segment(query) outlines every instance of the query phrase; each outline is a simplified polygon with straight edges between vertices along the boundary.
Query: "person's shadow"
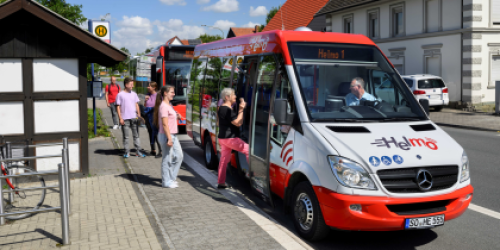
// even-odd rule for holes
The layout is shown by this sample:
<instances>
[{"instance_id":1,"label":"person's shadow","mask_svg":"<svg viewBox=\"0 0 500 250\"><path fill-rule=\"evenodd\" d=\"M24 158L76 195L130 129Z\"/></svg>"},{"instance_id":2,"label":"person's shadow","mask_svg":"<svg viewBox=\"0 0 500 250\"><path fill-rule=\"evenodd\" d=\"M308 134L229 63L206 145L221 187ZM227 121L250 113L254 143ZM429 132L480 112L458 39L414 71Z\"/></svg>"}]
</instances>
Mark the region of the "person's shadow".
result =
<instances>
[{"instance_id":1,"label":"person's shadow","mask_svg":"<svg viewBox=\"0 0 500 250\"><path fill-rule=\"evenodd\" d=\"M130 174L124 173L126 174L122 174L118 175L118 176L128 180L136 182L139 184L152 186L157 187L162 187L161 182L162 184L162 182L161 178L154 178L148 175L136 174ZM137 177L137 182L136 180L133 176Z\"/></svg>"}]
</instances>

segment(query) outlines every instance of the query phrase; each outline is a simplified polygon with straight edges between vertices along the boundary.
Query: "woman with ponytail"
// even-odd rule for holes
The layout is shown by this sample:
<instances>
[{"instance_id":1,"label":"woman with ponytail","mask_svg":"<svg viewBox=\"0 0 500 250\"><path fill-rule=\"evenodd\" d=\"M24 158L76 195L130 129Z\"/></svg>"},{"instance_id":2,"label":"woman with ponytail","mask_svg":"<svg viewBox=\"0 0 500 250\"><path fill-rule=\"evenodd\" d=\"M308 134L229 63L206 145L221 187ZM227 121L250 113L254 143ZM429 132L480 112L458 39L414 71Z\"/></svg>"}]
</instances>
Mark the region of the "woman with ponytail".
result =
<instances>
[{"instance_id":1,"label":"woman with ponytail","mask_svg":"<svg viewBox=\"0 0 500 250\"><path fill-rule=\"evenodd\" d=\"M171 103L175 95L175 89L172 85L167 85L162 87L157 95L156 99L154 117L154 123L159 129L158 139L162 152L162 186L169 188L177 188L178 184L176 180L183 158L183 152L176 134L178 133L177 120L182 118L174 109Z\"/></svg>"}]
</instances>

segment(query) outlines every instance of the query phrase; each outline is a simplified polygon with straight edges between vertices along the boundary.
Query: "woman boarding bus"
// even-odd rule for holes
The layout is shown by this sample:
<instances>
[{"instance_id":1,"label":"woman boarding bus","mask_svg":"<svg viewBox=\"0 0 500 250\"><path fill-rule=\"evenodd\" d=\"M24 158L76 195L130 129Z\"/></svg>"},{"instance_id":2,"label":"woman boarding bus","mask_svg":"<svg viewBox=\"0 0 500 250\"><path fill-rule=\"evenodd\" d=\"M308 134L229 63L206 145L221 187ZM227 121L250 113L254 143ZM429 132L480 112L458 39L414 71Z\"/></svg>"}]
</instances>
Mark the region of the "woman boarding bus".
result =
<instances>
[{"instance_id":1,"label":"woman boarding bus","mask_svg":"<svg viewBox=\"0 0 500 250\"><path fill-rule=\"evenodd\" d=\"M427 100L417 101L392 65L376 45L364 35L302 31L270 31L196 46L188 88L187 131L194 141L204 149L207 168L216 168L218 152L216 111L220 90L229 87L234 89L238 99L242 97L247 104L238 136L249 145L249 164L240 153L234 154L231 163L250 179L251 186L265 201L272 203L272 192L283 199L286 211L291 213L295 227L301 236L310 240L317 240L326 236L330 228L345 230L380 231L430 228L460 216L467 208L472 198L473 189L470 183L468 157L462 147L429 119ZM382 80L391 82L381 95L377 84Z\"/></svg>"}]
</instances>

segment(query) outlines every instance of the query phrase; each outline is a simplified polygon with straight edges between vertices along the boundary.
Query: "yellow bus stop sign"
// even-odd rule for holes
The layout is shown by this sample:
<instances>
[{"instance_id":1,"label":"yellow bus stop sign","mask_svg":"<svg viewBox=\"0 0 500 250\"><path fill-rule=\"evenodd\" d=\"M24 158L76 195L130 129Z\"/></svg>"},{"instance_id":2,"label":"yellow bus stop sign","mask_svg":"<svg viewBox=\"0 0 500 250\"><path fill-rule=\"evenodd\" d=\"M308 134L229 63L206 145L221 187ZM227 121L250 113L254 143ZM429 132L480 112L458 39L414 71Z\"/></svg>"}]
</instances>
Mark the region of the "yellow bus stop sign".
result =
<instances>
[{"instance_id":1,"label":"yellow bus stop sign","mask_svg":"<svg viewBox=\"0 0 500 250\"><path fill-rule=\"evenodd\" d=\"M107 31L108 32L106 27L102 25L100 25L95 28L95 34L99 37L104 37L107 35Z\"/></svg>"}]
</instances>

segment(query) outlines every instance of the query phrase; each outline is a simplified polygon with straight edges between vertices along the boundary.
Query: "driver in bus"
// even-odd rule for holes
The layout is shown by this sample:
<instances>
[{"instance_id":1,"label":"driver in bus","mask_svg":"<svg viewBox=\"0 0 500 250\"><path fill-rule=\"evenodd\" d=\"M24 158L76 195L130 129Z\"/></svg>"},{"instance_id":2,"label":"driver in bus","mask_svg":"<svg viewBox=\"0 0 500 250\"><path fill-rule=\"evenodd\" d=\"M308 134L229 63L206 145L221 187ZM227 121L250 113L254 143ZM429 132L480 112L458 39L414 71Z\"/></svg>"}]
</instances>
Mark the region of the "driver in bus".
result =
<instances>
[{"instance_id":1,"label":"driver in bus","mask_svg":"<svg viewBox=\"0 0 500 250\"><path fill-rule=\"evenodd\" d=\"M369 93L366 92L364 88L365 84L364 80L360 77L355 77L352 81L350 85L350 89L351 93L347 94L345 98L347 106L357 106L361 103L360 102L361 99L371 101L381 101Z\"/></svg>"}]
</instances>

